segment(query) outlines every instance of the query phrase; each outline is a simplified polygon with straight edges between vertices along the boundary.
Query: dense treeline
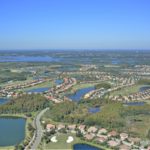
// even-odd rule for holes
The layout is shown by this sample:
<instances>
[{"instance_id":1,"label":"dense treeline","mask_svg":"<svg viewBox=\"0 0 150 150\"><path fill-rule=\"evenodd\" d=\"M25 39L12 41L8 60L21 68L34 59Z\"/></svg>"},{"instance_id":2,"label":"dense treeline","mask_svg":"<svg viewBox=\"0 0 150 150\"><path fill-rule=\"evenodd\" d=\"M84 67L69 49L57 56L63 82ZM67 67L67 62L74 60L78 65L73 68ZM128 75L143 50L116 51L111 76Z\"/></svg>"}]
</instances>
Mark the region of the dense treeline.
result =
<instances>
[{"instance_id":1,"label":"dense treeline","mask_svg":"<svg viewBox=\"0 0 150 150\"><path fill-rule=\"evenodd\" d=\"M123 108L122 104L120 103L115 103L113 104L109 103L111 104L106 104L102 110L100 112L90 115L86 118L85 119L85 124L90 125L99 125L105 127L113 128L116 127L118 128L123 126L124 125L124 121L120 114L121 114L121 112Z\"/></svg>"},{"instance_id":2,"label":"dense treeline","mask_svg":"<svg viewBox=\"0 0 150 150\"><path fill-rule=\"evenodd\" d=\"M66 116L73 112L77 106L74 102L68 101L65 102L53 105L54 106L50 107L50 110L46 112L45 116L47 117L51 117L54 121L63 121L65 117Z\"/></svg>"},{"instance_id":3,"label":"dense treeline","mask_svg":"<svg viewBox=\"0 0 150 150\"><path fill-rule=\"evenodd\" d=\"M101 83L94 86L96 87L94 88L98 89L103 88L107 89L111 88L111 85L108 83Z\"/></svg>"},{"instance_id":4,"label":"dense treeline","mask_svg":"<svg viewBox=\"0 0 150 150\"><path fill-rule=\"evenodd\" d=\"M150 105L144 104L146 105L140 106L129 106L123 109L121 113L122 116L126 116L137 115L143 114L144 115L150 115Z\"/></svg>"},{"instance_id":5,"label":"dense treeline","mask_svg":"<svg viewBox=\"0 0 150 150\"><path fill-rule=\"evenodd\" d=\"M96 125L107 128L111 129L115 128L118 130L120 130L128 128L128 122L130 122L130 116L134 118L134 117L138 118L142 113L143 117L150 115L150 107L148 104L144 104L144 106L126 106L123 104L119 102L112 102L106 99L101 100L95 99L97 100L86 101L82 100L81 102L77 103L67 101L62 103L53 105L50 109L45 115L46 118L50 118L55 121L60 122L64 122L72 124L85 124L89 126L92 125ZM100 112L94 113L93 114L88 112L88 108L92 108L90 107L100 107Z\"/></svg>"},{"instance_id":6,"label":"dense treeline","mask_svg":"<svg viewBox=\"0 0 150 150\"><path fill-rule=\"evenodd\" d=\"M0 71L0 83L8 82L9 81L14 80L12 81L17 80L17 81L20 80L18 81L26 80L29 73L25 72L11 72L9 69L7 70Z\"/></svg>"},{"instance_id":7,"label":"dense treeline","mask_svg":"<svg viewBox=\"0 0 150 150\"><path fill-rule=\"evenodd\" d=\"M142 79L138 81L138 84L150 85L150 80L148 79Z\"/></svg>"},{"instance_id":8,"label":"dense treeline","mask_svg":"<svg viewBox=\"0 0 150 150\"><path fill-rule=\"evenodd\" d=\"M49 106L49 101L42 96L38 94L39 95L35 95L34 94L30 95L24 95L15 99L9 100L11 101L6 104L0 106L0 113L10 114L11 113L23 113L36 111L40 110Z\"/></svg>"}]
</instances>

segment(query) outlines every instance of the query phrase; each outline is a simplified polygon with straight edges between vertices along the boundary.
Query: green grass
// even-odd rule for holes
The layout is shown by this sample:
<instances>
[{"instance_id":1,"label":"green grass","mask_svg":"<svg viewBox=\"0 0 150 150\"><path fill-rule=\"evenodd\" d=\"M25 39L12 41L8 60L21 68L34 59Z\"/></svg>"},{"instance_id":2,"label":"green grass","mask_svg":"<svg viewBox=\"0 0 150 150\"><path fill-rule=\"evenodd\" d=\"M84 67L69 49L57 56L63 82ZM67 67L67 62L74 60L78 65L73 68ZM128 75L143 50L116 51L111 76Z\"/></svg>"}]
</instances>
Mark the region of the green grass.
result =
<instances>
[{"instance_id":1,"label":"green grass","mask_svg":"<svg viewBox=\"0 0 150 150\"><path fill-rule=\"evenodd\" d=\"M71 89L71 92L74 92L80 89L89 87L94 86L98 83L85 83L87 84L83 83L85 84L78 84L74 85Z\"/></svg>"},{"instance_id":2,"label":"green grass","mask_svg":"<svg viewBox=\"0 0 150 150\"><path fill-rule=\"evenodd\" d=\"M137 135L143 139L146 139L147 134L149 129L150 129L150 116L148 115L138 115L136 116L132 116L126 117L126 129L130 131L129 132L133 133Z\"/></svg>"},{"instance_id":3,"label":"green grass","mask_svg":"<svg viewBox=\"0 0 150 150\"><path fill-rule=\"evenodd\" d=\"M6 146L4 147L0 147L0 150L14 150L14 146Z\"/></svg>"},{"instance_id":4,"label":"green grass","mask_svg":"<svg viewBox=\"0 0 150 150\"><path fill-rule=\"evenodd\" d=\"M56 135L58 142L56 143L51 142L47 144L44 142L43 143L40 147L40 149L54 149L52 150L57 149L72 149L72 145L76 144L74 143L79 143L82 141L80 139L75 136L75 134L70 134L72 133L68 134L70 133L66 134L58 134ZM66 141L68 137L68 136L72 136L74 139L74 141L73 142L68 144L67 142L66 144Z\"/></svg>"},{"instance_id":5,"label":"green grass","mask_svg":"<svg viewBox=\"0 0 150 150\"><path fill-rule=\"evenodd\" d=\"M110 93L110 95L115 96L119 95L126 96L133 93L138 92L140 87L145 86L143 85L134 85L134 86L123 88L121 89Z\"/></svg>"},{"instance_id":6,"label":"green grass","mask_svg":"<svg viewBox=\"0 0 150 150\"><path fill-rule=\"evenodd\" d=\"M31 89L39 88L50 87L54 86L55 82L54 84L54 81L48 81L43 83L42 83L32 87L21 89L24 91L33 90Z\"/></svg>"},{"instance_id":7,"label":"green grass","mask_svg":"<svg viewBox=\"0 0 150 150\"><path fill-rule=\"evenodd\" d=\"M51 150L49 149L53 150L57 149L61 150L59 149L64 150L62 149L67 150L71 150L73 149L73 145L76 144L81 144L79 143L84 144L86 144L100 148L107 150L111 150L100 145L96 144L92 142L90 142L84 141L77 137L76 136L75 134L69 133L65 134L59 133L56 135L58 142L56 143L51 142L47 144L44 142L40 145L39 150L41 149L42 150L47 150L45 149ZM74 139L74 141L73 142L68 144L67 142L66 144L66 141L68 137L68 136L72 136Z\"/></svg>"}]
</instances>

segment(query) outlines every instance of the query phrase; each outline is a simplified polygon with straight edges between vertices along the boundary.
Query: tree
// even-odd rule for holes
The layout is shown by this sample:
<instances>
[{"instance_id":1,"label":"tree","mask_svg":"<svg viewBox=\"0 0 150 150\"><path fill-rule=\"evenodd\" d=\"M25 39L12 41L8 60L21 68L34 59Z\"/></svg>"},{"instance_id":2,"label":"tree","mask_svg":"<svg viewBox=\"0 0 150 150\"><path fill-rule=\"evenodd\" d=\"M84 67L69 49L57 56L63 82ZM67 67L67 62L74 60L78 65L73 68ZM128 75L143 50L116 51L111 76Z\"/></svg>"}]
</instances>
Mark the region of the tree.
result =
<instances>
[{"instance_id":1,"label":"tree","mask_svg":"<svg viewBox=\"0 0 150 150\"><path fill-rule=\"evenodd\" d=\"M147 138L150 139L150 129L149 129L147 134Z\"/></svg>"}]
</instances>

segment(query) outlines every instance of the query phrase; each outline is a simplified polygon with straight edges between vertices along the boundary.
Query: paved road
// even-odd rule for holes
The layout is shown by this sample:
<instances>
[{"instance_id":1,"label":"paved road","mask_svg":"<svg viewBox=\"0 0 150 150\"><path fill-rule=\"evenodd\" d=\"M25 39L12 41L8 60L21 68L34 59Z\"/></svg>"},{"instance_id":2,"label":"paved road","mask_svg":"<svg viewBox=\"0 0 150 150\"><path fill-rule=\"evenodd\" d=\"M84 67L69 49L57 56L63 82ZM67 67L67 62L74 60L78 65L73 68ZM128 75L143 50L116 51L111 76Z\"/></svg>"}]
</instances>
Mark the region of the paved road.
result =
<instances>
[{"instance_id":1,"label":"paved road","mask_svg":"<svg viewBox=\"0 0 150 150\"><path fill-rule=\"evenodd\" d=\"M45 108L47 109L42 110L36 117L34 121L35 121L34 124L35 122L35 127L36 129L34 138L33 136L33 141L30 149L35 150L36 150L41 141L41 140L43 133L42 127L40 121L40 120L42 116L49 108Z\"/></svg>"}]
</instances>

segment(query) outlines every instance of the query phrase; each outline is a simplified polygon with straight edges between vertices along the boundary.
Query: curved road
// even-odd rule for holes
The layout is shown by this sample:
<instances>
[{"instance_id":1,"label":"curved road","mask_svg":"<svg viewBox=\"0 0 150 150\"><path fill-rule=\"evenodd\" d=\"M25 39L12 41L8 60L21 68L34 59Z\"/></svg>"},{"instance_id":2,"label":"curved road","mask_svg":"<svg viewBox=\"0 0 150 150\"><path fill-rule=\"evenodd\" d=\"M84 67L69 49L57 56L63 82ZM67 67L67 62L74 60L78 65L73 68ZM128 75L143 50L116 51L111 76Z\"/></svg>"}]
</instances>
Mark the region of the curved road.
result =
<instances>
[{"instance_id":1,"label":"curved road","mask_svg":"<svg viewBox=\"0 0 150 150\"><path fill-rule=\"evenodd\" d=\"M40 120L42 116L49 108L45 108L47 109L42 110L36 117L34 121L35 127L36 128L35 133L32 140L31 144L30 149L35 150L36 150L41 141L43 133L43 131Z\"/></svg>"}]
</instances>

